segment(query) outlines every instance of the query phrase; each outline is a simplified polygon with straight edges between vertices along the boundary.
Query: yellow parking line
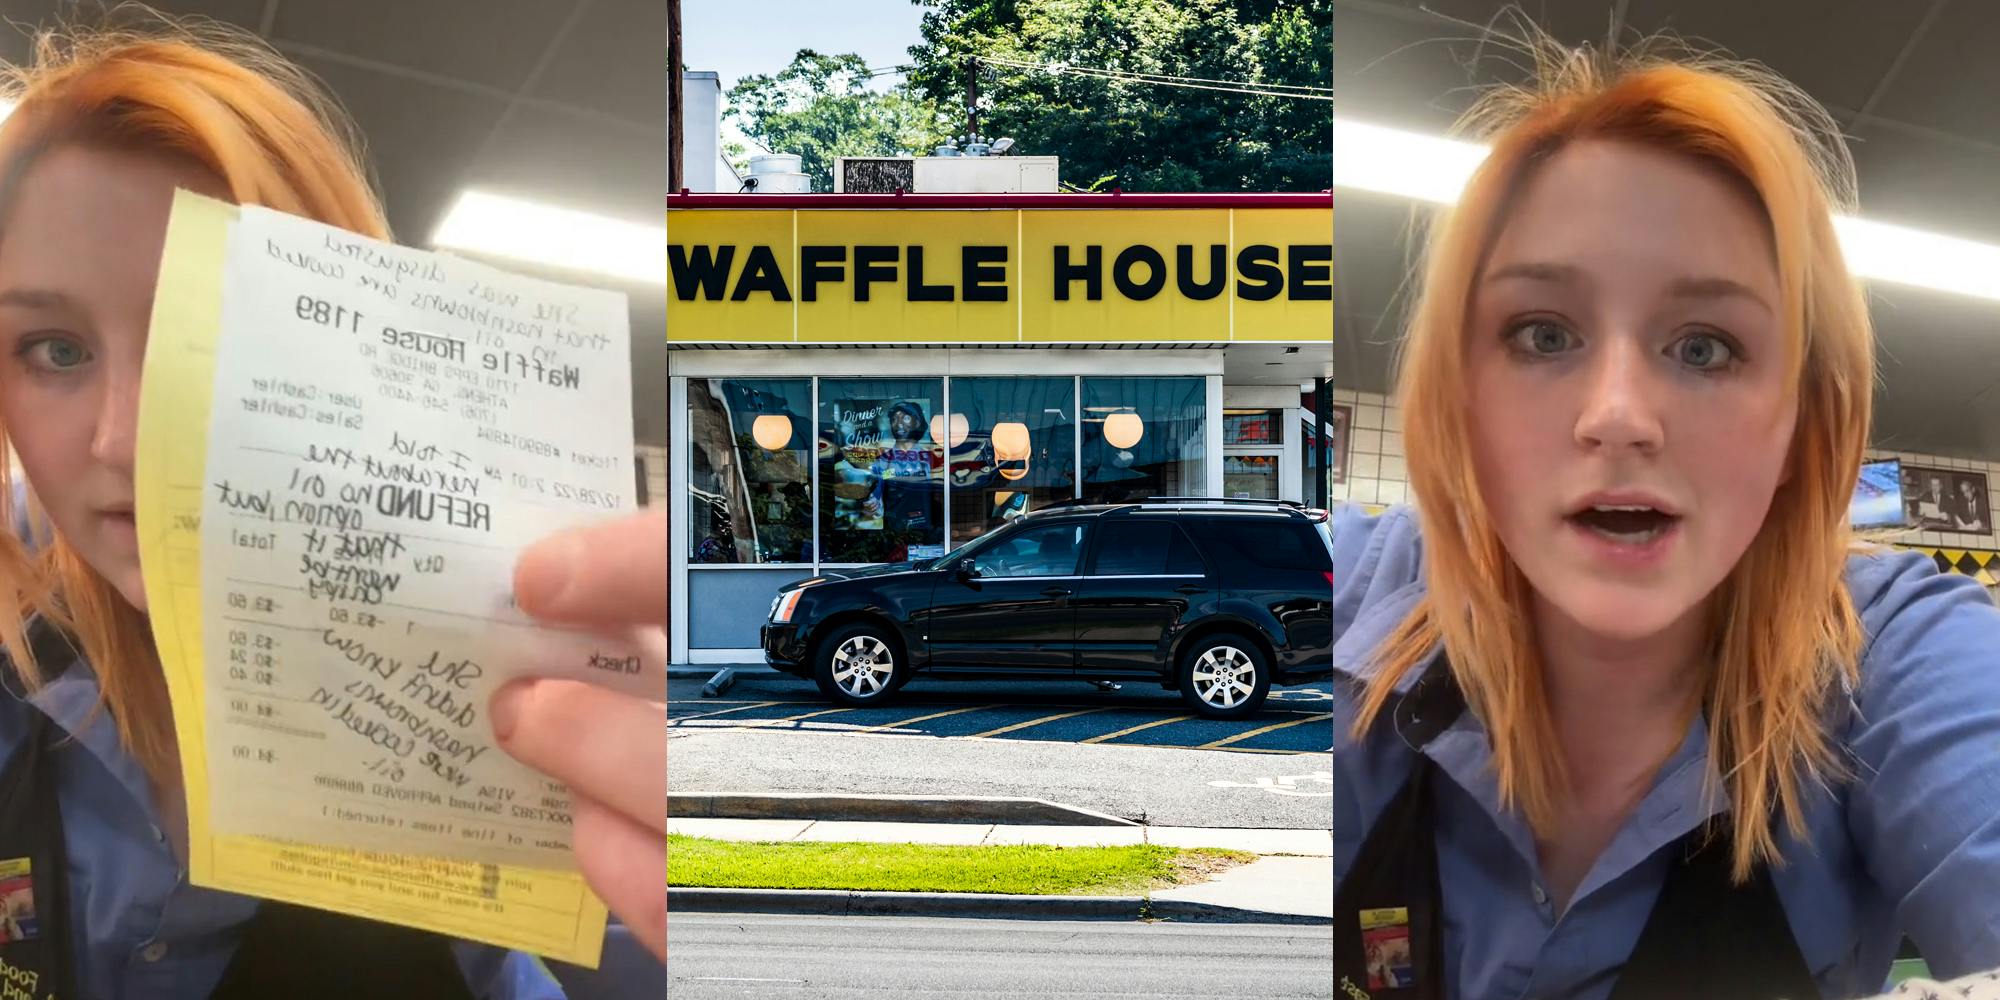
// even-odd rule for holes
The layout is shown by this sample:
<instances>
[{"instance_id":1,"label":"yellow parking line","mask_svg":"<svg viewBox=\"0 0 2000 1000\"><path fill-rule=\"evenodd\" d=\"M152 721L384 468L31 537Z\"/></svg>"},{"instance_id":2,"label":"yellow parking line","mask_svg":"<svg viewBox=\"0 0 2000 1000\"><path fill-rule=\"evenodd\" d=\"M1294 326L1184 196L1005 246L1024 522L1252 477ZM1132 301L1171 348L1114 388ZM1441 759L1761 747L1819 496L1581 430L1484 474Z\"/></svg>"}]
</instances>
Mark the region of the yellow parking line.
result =
<instances>
[{"instance_id":1,"label":"yellow parking line","mask_svg":"<svg viewBox=\"0 0 2000 1000\"><path fill-rule=\"evenodd\" d=\"M1046 723L1107 710L1115 706L1105 706L1039 718L1007 726L981 733L975 734L969 738L986 738Z\"/></svg>"},{"instance_id":2,"label":"yellow parking line","mask_svg":"<svg viewBox=\"0 0 2000 1000\"><path fill-rule=\"evenodd\" d=\"M998 705L975 705L934 713L890 723L852 730L850 734L870 733L893 729L952 715L999 707Z\"/></svg>"},{"instance_id":3,"label":"yellow parking line","mask_svg":"<svg viewBox=\"0 0 2000 1000\"><path fill-rule=\"evenodd\" d=\"M782 701L766 701L743 704L737 707L689 716L681 716L669 720L677 722L710 717L723 714L774 705L786 704Z\"/></svg>"},{"instance_id":4,"label":"yellow parking line","mask_svg":"<svg viewBox=\"0 0 2000 1000\"><path fill-rule=\"evenodd\" d=\"M1099 743L1154 727L1195 718L1192 714L1163 718L1125 729L1080 741L1081 743L1090 744Z\"/></svg>"},{"instance_id":5,"label":"yellow parking line","mask_svg":"<svg viewBox=\"0 0 2000 1000\"><path fill-rule=\"evenodd\" d=\"M1333 714L1329 712L1296 720L1269 725L1234 735L1223 739L1200 745L1198 748L1205 749L1221 748L1233 743L1275 730L1317 721L1332 720Z\"/></svg>"},{"instance_id":6,"label":"yellow parking line","mask_svg":"<svg viewBox=\"0 0 2000 1000\"><path fill-rule=\"evenodd\" d=\"M796 722L815 717L841 712L854 711L859 709L849 706L844 706L810 712L799 715L768 719L742 720L740 724L745 726L770 725L792 722Z\"/></svg>"}]
</instances>

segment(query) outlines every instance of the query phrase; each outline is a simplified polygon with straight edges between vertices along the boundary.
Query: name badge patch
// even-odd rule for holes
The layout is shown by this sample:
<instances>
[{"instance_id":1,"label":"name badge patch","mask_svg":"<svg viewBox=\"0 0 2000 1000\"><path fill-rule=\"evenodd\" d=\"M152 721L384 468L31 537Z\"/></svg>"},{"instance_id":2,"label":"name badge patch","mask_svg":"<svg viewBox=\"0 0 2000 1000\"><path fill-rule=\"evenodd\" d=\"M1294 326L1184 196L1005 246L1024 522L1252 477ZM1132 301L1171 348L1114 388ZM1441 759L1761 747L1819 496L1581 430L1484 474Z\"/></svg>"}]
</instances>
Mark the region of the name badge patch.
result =
<instances>
[{"instance_id":1,"label":"name badge patch","mask_svg":"<svg viewBox=\"0 0 2000 1000\"><path fill-rule=\"evenodd\" d=\"M1416 982L1411 954L1408 911L1406 907L1361 910L1359 916L1369 991L1415 986Z\"/></svg>"}]
</instances>

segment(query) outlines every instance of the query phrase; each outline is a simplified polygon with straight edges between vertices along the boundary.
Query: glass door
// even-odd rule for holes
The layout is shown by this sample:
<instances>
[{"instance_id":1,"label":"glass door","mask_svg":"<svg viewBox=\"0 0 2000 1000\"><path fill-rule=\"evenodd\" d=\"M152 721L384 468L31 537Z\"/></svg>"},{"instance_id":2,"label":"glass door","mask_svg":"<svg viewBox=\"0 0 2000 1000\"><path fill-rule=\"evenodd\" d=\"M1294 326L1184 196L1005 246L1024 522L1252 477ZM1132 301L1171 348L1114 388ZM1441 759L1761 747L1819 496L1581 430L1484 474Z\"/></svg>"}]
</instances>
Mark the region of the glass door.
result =
<instances>
[{"instance_id":1,"label":"glass door","mask_svg":"<svg viewBox=\"0 0 2000 1000\"><path fill-rule=\"evenodd\" d=\"M1232 499L1296 499L1285 474L1285 457L1291 437L1285 433L1286 410L1282 408L1249 409L1229 408L1224 410L1223 433L1223 496Z\"/></svg>"},{"instance_id":2,"label":"glass door","mask_svg":"<svg viewBox=\"0 0 2000 1000\"><path fill-rule=\"evenodd\" d=\"M1280 473L1283 448L1239 448L1226 450L1224 457L1224 496L1233 499L1281 499Z\"/></svg>"}]
</instances>

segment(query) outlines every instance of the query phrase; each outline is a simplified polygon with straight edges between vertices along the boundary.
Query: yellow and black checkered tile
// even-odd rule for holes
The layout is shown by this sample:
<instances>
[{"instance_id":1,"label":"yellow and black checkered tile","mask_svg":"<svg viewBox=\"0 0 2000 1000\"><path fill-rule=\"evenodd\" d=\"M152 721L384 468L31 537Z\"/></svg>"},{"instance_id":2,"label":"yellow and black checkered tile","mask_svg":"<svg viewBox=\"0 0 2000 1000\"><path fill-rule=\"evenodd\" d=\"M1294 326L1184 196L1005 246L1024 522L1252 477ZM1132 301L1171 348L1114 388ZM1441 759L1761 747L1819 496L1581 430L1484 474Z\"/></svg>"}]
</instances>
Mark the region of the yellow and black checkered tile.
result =
<instances>
[{"instance_id":1,"label":"yellow and black checkered tile","mask_svg":"<svg viewBox=\"0 0 2000 1000\"><path fill-rule=\"evenodd\" d=\"M1901 545L1897 547L1930 555L1941 571L1972 577L1985 586L2000 586L2000 551L1924 546Z\"/></svg>"}]
</instances>

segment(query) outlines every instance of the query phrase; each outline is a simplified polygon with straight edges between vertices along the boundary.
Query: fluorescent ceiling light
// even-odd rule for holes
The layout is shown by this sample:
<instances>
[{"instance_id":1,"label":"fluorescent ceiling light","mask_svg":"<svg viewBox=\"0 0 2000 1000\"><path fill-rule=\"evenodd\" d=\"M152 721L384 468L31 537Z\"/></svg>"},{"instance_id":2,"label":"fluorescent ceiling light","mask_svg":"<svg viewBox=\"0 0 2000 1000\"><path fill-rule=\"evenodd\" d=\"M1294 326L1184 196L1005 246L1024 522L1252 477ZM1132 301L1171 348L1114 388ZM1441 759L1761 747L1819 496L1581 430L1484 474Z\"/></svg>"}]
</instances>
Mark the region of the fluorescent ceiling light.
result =
<instances>
[{"instance_id":1,"label":"fluorescent ceiling light","mask_svg":"<svg viewBox=\"0 0 2000 1000\"><path fill-rule=\"evenodd\" d=\"M1452 204L1488 151L1483 145L1336 118L1334 125L1334 178L1336 186L1443 204ZM1836 216L1835 224L1849 268L1856 276L2000 301L2000 246L1848 216Z\"/></svg>"},{"instance_id":2,"label":"fluorescent ceiling light","mask_svg":"<svg viewBox=\"0 0 2000 1000\"><path fill-rule=\"evenodd\" d=\"M462 192L438 227L432 241L434 246L660 285L666 284L665 229L474 190Z\"/></svg>"}]
</instances>

